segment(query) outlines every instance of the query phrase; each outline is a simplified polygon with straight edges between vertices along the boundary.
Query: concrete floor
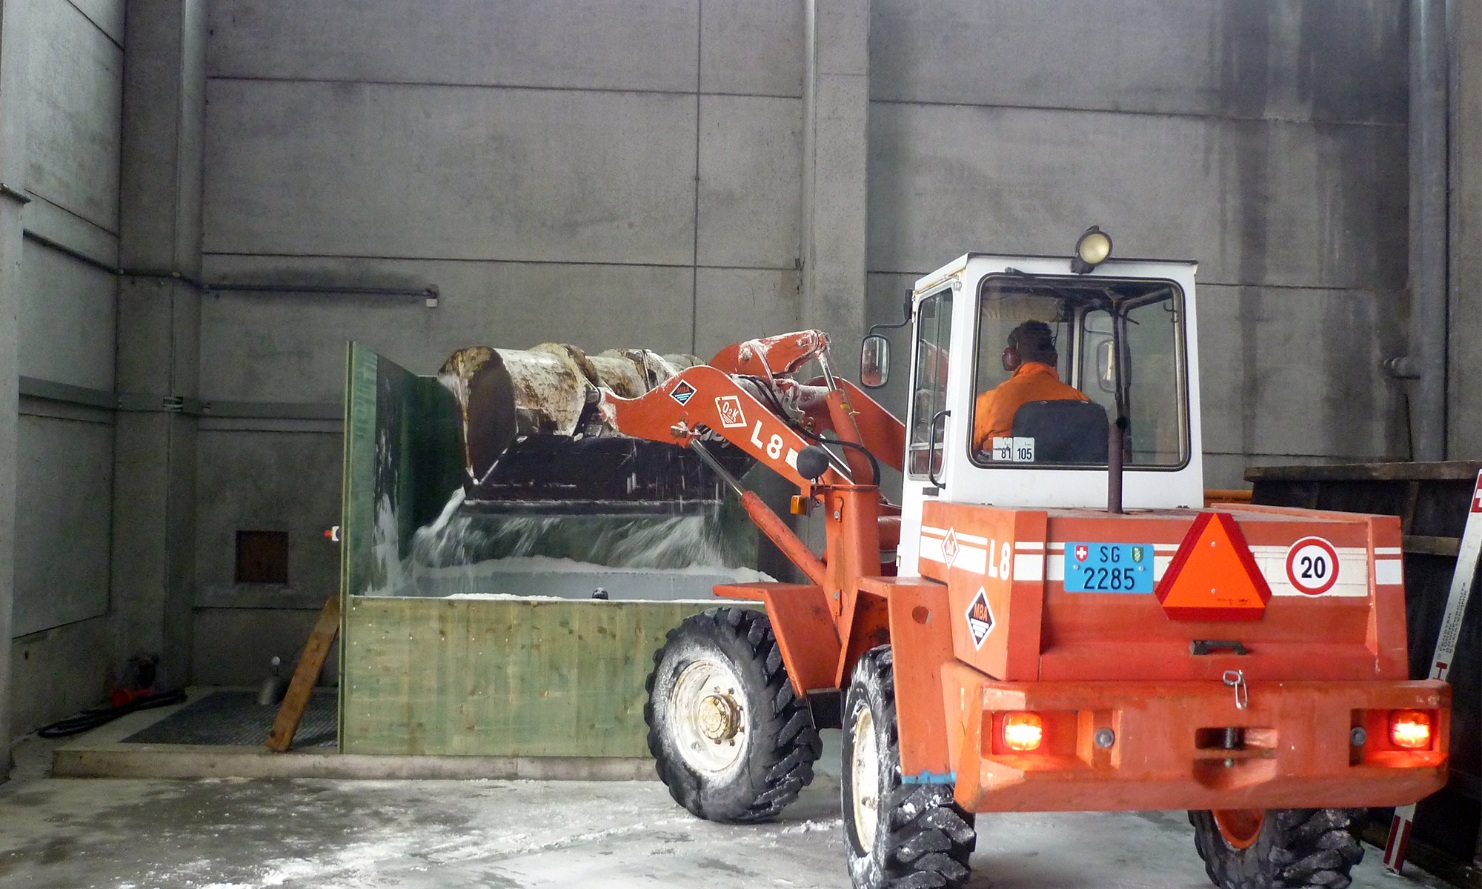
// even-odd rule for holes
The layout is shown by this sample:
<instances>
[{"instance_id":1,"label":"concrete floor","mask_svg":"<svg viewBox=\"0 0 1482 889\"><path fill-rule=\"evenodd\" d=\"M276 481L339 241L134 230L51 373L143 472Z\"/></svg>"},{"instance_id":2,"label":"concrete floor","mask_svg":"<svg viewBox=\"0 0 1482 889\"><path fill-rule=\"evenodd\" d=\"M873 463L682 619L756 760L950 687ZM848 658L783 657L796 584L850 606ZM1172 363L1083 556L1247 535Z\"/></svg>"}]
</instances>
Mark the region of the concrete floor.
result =
<instances>
[{"instance_id":1,"label":"concrete floor","mask_svg":"<svg viewBox=\"0 0 1482 889\"><path fill-rule=\"evenodd\" d=\"M777 823L751 827L718 825L694 819L672 802L658 781L637 782L461 780L216 779L61 779L48 776L53 744L29 739L17 747L17 769L0 791L0 886L33 889L360 889L488 887L492 889L670 887L749 889L756 887L847 887L838 802L838 732L828 732L824 771ZM972 889L1049 889L1094 886L1104 889L1201 889L1208 886L1184 812L981 815ZM1384 872L1372 847L1355 874L1355 889L1442 888L1446 885L1411 867L1402 878Z\"/></svg>"}]
</instances>

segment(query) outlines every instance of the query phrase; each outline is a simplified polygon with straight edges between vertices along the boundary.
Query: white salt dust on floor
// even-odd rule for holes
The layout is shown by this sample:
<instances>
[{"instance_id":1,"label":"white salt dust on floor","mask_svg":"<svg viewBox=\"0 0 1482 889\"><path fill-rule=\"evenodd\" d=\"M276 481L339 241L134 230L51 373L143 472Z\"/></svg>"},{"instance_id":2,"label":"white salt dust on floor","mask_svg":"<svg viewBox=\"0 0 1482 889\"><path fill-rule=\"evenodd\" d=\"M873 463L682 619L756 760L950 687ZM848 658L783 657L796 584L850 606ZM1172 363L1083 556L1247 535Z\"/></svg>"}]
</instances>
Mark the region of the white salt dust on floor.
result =
<instances>
[{"instance_id":1,"label":"white salt dust on floor","mask_svg":"<svg viewBox=\"0 0 1482 889\"><path fill-rule=\"evenodd\" d=\"M257 889L346 889L488 887L494 889L667 887L703 889L847 887L837 779L823 774L775 824L730 827L693 819L655 782L548 782L464 781L19 779L0 786L0 886L34 889ZM972 889L1044 889L1093 886L1099 889L1202 889L1208 885L1184 813L981 815ZM1354 879L1356 889L1401 889L1443 886L1412 868L1403 878L1385 873L1371 848Z\"/></svg>"}]
</instances>

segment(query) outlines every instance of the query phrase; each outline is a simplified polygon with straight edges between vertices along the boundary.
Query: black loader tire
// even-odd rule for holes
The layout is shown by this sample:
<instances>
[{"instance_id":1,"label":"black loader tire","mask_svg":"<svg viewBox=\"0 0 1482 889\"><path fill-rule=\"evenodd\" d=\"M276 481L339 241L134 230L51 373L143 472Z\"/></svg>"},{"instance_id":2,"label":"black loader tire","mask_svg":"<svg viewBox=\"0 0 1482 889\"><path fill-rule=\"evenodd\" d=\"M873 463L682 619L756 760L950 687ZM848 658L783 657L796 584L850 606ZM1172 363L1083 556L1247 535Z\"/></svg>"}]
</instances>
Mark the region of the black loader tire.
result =
<instances>
[{"instance_id":1,"label":"black loader tire","mask_svg":"<svg viewBox=\"0 0 1482 889\"><path fill-rule=\"evenodd\" d=\"M1350 828L1355 811L1346 809L1288 809L1221 813L1205 810L1188 813L1195 830L1196 847L1214 884L1229 889L1345 889L1351 884L1350 869L1362 859L1363 850ZM1222 830L1220 821L1243 826L1230 830ZM1236 836L1236 843L1226 836Z\"/></svg>"},{"instance_id":2,"label":"black loader tire","mask_svg":"<svg viewBox=\"0 0 1482 889\"><path fill-rule=\"evenodd\" d=\"M857 663L844 707L842 802L846 851L852 883L858 889L885 889L889 887L963 887L970 874L969 858L977 843L973 816L955 803L951 784L904 784L901 779L900 756L891 648L882 645L866 653ZM874 787L868 787L871 774L877 776Z\"/></svg>"},{"instance_id":3,"label":"black loader tire","mask_svg":"<svg viewBox=\"0 0 1482 889\"><path fill-rule=\"evenodd\" d=\"M766 614L753 610L721 606L690 617L669 633L645 685L649 696L643 712L648 726L647 744L655 758L658 775L678 803L698 817L720 822L749 823L774 819L813 778L813 766L823 747L807 703L795 694Z\"/></svg>"}]
</instances>

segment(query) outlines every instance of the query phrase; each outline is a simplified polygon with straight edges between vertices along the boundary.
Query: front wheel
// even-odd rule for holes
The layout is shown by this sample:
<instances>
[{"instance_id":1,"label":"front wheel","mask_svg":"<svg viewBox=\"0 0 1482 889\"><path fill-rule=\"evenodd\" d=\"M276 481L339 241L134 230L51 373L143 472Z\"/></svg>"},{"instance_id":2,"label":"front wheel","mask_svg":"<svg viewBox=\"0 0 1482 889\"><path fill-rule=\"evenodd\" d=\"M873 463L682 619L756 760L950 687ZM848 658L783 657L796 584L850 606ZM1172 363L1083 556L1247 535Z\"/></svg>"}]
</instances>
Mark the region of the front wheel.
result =
<instances>
[{"instance_id":1,"label":"front wheel","mask_svg":"<svg viewBox=\"0 0 1482 889\"><path fill-rule=\"evenodd\" d=\"M859 889L883 889L888 886L962 887L970 875L969 858L976 844L973 816L955 804L952 785L902 783L891 648L882 646L865 653L856 666L845 704L843 755L842 806L849 868L853 885Z\"/></svg>"},{"instance_id":2,"label":"front wheel","mask_svg":"<svg viewBox=\"0 0 1482 889\"><path fill-rule=\"evenodd\" d=\"M741 608L714 608L688 618L669 634L665 644L655 655L655 666L646 683L649 696L644 713L649 729L647 739L659 776L675 800L696 816L714 821L742 823L762 821L777 816L813 778L812 765L822 750L807 702L796 697L766 614Z\"/></svg>"},{"instance_id":3,"label":"front wheel","mask_svg":"<svg viewBox=\"0 0 1482 889\"><path fill-rule=\"evenodd\" d=\"M1188 814L1195 829L1196 847L1214 884L1227 889L1345 889L1351 884L1350 869L1362 859L1363 851L1350 829L1353 812L1343 809L1233 810L1192 811Z\"/></svg>"}]
</instances>

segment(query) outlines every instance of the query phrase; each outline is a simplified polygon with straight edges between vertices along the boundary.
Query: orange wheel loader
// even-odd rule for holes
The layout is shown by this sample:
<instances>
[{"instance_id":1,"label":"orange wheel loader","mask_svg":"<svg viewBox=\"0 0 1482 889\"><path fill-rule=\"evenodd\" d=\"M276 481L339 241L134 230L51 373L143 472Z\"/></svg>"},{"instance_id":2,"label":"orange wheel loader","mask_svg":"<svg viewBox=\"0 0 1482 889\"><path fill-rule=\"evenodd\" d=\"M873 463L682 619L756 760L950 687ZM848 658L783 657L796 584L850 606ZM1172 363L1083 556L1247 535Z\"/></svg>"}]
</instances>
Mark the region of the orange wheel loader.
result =
<instances>
[{"instance_id":1,"label":"orange wheel loader","mask_svg":"<svg viewBox=\"0 0 1482 889\"><path fill-rule=\"evenodd\" d=\"M658 773L676 800L695 815L726 823L774 818L811 779L822 727L843 728L842 806L848 866L855 887L964 885L979 812L1187 809L1210 880L1225 888L1345 886L1362 850L1350 831L1353 809L1410 804L1444 785L1448 745L1449 685L1408 679L1400 522L1396 518L1244 505L1204 509L1195 264L1110 259L1110 238L1091 228L1070 258L968 254L917 282L907 308L913 343L905 424L832 369L826 335L811 330L737 344L629 399L605 389L590 399L608 431L689 449L736 489L746 510L807 581L718 586L717 595L765 605L765 609L717 607L683 622L656 654L645 712ZM797 485L792 510L824 525L823 553L812 552L780 517L732 478L737 450ZM1054 376L1068 386L1005 411L997 393L1011 373ZM861 350L861 382L879 387L890 375L888 341L871 334ZM881 498L881 463L903 474L901 504ZM1028 321L1044 329L1031 355L1009 337Z\"/></svg>"}]
</instances>

